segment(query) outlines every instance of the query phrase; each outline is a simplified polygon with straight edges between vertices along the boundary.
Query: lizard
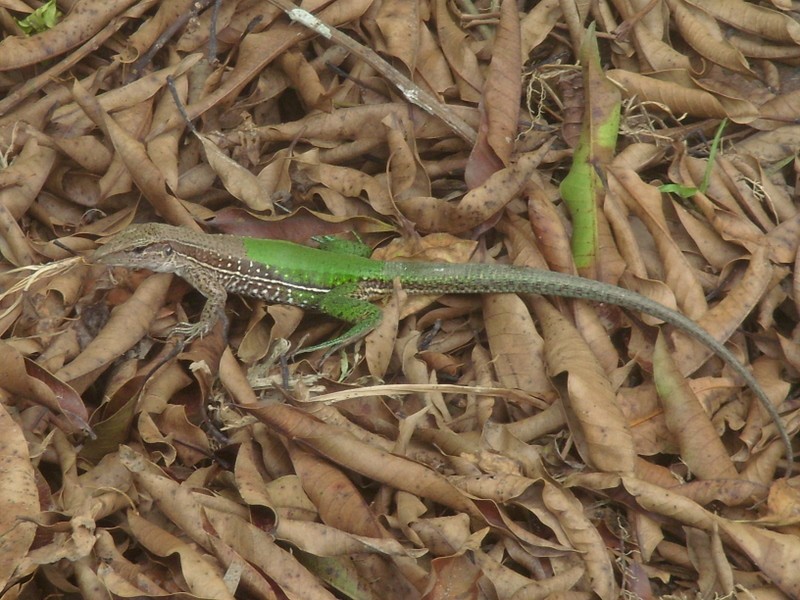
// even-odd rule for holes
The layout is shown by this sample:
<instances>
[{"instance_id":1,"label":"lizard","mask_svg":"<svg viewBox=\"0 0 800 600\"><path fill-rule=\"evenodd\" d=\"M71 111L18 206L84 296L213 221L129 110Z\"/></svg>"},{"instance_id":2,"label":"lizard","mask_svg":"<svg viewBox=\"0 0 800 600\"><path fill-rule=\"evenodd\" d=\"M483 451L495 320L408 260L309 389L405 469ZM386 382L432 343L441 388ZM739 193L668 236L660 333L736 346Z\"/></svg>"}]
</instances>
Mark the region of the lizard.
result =
<instances>
[{"instance_id":1,"label":"lizard","mask_svg":"<svg viewBox=\"0 0 800 600\"><path fill-rule=\"evenodd\" d=\"M679 312L633 291L603 282L579 276L519 266L472 263L457 264L449 263L376 260L350 250L344 253L332 238L319 238L320 249L285 241L254 238L225 234L208 234L166 224L149 223L131 226L112 236L88 257L89 262L118 267L145 268L155 272L174 273L207 298L197 323L178 323L172 333L185 336L185 341L206 335L220 318L225 318L225 306L228 293L312 309L350 324L350 328L338 337L301 350L309 352L325 348L337 349L364 336L380 323L382 312L372 301L391 295L396 278L407 294L531 293L601 302L644 313L664 321L705 345L733 369L753 392L776 426L786 451L788 478L793 465L793 452L790 439L776 409L755 377L731 351L693 320Z\"/></svg>"}]
</instances>

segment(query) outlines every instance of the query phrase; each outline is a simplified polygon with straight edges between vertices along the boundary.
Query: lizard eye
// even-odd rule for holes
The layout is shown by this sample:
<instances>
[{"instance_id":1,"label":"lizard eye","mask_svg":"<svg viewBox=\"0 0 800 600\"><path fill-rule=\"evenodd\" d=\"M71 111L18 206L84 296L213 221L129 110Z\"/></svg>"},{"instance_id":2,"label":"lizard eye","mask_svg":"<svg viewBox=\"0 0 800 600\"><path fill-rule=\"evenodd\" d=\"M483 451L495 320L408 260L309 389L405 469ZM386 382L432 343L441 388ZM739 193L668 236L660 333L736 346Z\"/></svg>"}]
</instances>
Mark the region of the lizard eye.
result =
<instances>
[{"instance_id":1,"label":"lizard eye","mask_svg":"<svg viewBox=\"0 0 800 600\"><path fill-rule=\"evenodd\" d=\"M136 255L140 255L144 253L146 249L146 246L139 246L132 248L131 252Z\"/></svg>"}]
</instances>

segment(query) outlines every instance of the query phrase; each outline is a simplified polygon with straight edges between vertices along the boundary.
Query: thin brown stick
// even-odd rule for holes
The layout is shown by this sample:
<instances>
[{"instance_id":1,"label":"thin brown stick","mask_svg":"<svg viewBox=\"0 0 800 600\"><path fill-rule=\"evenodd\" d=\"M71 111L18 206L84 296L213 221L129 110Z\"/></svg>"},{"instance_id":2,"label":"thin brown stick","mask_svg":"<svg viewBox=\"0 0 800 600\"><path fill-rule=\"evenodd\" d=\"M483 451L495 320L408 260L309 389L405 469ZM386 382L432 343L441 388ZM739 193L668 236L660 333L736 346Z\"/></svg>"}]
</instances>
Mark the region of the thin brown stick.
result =
<instances>
[{"instance_id":1,"label":"thin brown stick","mask_svg":"<svg viewBox=\"0 0 800 600\"><path fill-rule=\"evenodd\" d=\"M344 47L379 72L402 93L407 100L446 123L457 135L469 143L474 144L477 137L476 131L432 94L424 90L369 48L361 44L334 28L329 26L307 11L297 7L286 0L268 0L285 12L290 19L308 28L336 44Z\"/></svg>"}]
</instances>

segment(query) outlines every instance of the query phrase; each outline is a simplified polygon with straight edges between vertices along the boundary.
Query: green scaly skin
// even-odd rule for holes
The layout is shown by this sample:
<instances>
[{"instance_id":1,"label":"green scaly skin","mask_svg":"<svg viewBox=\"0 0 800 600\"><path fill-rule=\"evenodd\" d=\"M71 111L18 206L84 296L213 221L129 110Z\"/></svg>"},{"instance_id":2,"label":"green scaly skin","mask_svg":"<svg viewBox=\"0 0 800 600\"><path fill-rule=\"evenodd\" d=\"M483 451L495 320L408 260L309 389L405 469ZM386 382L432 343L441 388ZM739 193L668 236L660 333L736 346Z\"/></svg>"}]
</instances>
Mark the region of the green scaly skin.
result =
<instances>
[{"instance_id":1,"label":"green scaly skin","mask_svg":"<svg viewBox=\"0 0 800 600\"><path fill-rule=\"evenodd\" d=\"M651 315L670 324L704 344L740 375L759 400L777 427L786 450L789 475L793 460L791 443L777 411L754 376L726 347L694 321L671 309L633 291L586 278L530 268L502 265L380 261L342 251L340 244L323 239L333 250L316 249L283 241L206 234L164 224L146 224L132 226L113 236L89 257L90 262L177 274L208 298L197 324L181 323L174 330L190 339L206 335L224 314L227 293L231 293L315 310L349 323L352 327L341 336L302 350L308 352L324 348L335 349L363 337L380 323L381 310L370 301L391 295L396 277L408 294L528 293L583 299L610 304Z\"/></svg>"}]
</instances>

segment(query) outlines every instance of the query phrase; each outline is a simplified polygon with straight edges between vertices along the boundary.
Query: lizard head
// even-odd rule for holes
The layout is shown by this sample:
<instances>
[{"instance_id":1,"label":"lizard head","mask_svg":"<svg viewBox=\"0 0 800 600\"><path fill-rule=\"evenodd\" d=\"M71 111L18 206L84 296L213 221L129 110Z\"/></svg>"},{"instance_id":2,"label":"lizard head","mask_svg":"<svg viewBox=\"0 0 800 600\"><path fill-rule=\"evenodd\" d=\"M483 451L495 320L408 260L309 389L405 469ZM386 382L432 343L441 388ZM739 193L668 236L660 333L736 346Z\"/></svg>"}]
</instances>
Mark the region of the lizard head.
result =
<instances>
[{"instance_id":1,"label":"lizard head","mask_svg":"<svg viewBox=\"0 0 800 600\"><path fill-rule=\"evenodd\" d=\"M90 263L99 263L111 266L119 266L131 268L144 268L159 272L175 272L175 254L173 244L180 236L181 229L169 225L150 223L151 224L133 225L112 236L100 247L86 258Z\"/></svg>"}]
</instances>

